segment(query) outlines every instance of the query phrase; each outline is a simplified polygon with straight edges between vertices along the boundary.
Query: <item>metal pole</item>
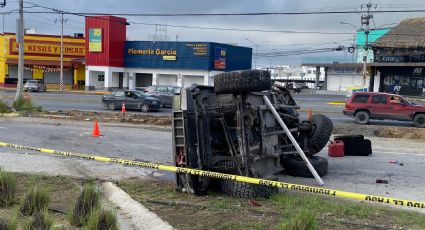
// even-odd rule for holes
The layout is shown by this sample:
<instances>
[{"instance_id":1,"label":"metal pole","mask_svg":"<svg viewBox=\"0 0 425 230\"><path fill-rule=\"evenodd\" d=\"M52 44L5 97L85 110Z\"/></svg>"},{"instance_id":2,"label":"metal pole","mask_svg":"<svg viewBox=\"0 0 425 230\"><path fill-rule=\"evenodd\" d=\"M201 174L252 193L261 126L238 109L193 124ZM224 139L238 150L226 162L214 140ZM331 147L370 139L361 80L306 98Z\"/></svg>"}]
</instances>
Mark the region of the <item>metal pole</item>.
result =
<instances>
[{"instance_id":1,"label":"metal pole","mask_svg":"<svg viewBox=\"0 0 425 230\"><path fill-rule=\"evenodd\" d=\"M19 45L19 49L18 70L18 78L17 89L15 97L15 101L19 100L22 96L23 84L24 64L24 29L23 8L23 0L19 0L19 17L17 25L17 32L16 37L17 35L17 41Z\"/></svg>"},{"instance_id":2,"label":"metal pole","mask_svg":"<svg viewBox=\"0 0 425 230\"><path fill-rule=\"evenodd\" d=\"M279 115L266 95L263 95L263 98L269 108L281 126L284 130L286 134L304 161L318 183L320 186L324 185L323 181L314 168L299 145Z\"/></svg>"},{"instance_id":3,"label":"metal pole","mask_svg":"<svg viewBox=\"0 0 425 230\"><path fill-rule=\"evenodd\" d=\"M63 13L61 13L61 33L60 56L60 91L62 91L64 90L63 79L63 54L64 50L63 43L63 26L64 22Z\"/></svg>"},{"instance_id":4,"label":"metal pole","mask_svg":"<svg viewBox=\"0 0 425 230\"><path fill-rule=\"evenodd\" d=\"M366 83L367 68L367 64L368 48L368 38L369 30L368 28L365 32L365 42L363 58L364 63L363 64L363 84L365 87Z\"/></svg>"}]
</instances>

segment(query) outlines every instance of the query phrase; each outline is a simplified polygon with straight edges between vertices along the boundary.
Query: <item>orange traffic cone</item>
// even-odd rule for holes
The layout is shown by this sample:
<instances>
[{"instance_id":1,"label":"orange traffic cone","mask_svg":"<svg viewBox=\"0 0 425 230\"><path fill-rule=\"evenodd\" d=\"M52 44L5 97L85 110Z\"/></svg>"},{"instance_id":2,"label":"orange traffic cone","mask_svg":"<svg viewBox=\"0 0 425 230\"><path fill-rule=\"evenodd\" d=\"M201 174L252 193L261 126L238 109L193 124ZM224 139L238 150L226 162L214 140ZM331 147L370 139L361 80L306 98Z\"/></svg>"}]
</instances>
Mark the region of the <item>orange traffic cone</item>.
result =
<instances>
[{"instance_id":1,"label":"orange traffic cone","mask_svg":"<svg viewBox=\"0 0 425 230\"><path fill-rule=\"evenodd\" d=\"M92 135L93 137L97 137L101 136L99 128L99 125L97 119L94 124L94 127Z\"/></svg>"},{"instance_id":2,"label":"orange traffic cone","mask_svg":"<svg viewBox=\"0 0 425 230\"><path fill-rule=\"evenodd\" d=\"M124 113L126 113L125 103L123 101L122 105L122 109L121 112Z\"/></svg>"},{"instance_id":3,"label":"orange traffic cone","mask_svg":"<svg viewBox=\"0 0 425 230\"><path fill-rule=\"evenodd\" d=\"M312 115L312 111L310 107L308 110L307 116L309 121L310 120L311 120Z\"/></svg>"}]
</instances>

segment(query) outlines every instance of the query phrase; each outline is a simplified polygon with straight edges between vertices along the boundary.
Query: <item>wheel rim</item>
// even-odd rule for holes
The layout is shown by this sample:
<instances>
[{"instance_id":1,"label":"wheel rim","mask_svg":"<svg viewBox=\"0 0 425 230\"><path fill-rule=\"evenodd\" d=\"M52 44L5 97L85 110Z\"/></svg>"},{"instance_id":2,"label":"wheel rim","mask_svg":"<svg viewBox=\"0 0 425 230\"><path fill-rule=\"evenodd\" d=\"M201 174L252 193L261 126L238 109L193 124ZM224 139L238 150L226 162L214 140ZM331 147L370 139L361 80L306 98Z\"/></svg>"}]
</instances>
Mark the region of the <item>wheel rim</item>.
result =
<instances>
[{"instance_id":1,"label":"wheel rim","mask_svg":"<svg viewBox=\"0 0 425 230\"><path fill-rule=\"evenodd\" d=\"M111 110L115 110L115 105L112 103L108 103L107 106L108 109Z\"/></svg>"},{"instance_id":2,"label":"wheel rim","mask_svg":"<svg viewBox=\"0 0 425 230\"><path fill-rule=\"evenodd\" d=\"M417 123L421 125L424 125L425 123L425 118L421 117L417 119Z\"/></svg>"},{"instance_id":3,"label":"wheel rim","mask_svg":"<svg viewBox=\"0 0 425 230\"><path fill-rule=\"evenodd\" d=\"M140 106L140 110L143 112L148 112L149 110L149 106L147 104L143 104Z\"/></svg>"},{"instance_id":4,"label":"wheel rim","mask_svg":"<svg viewBox=\"0 0 425 230\"><path fill-rule=\"evenodd\" d=\"M362 114L359 115L359 120L361 121L365 121L366 120L366 116Z\"/></svg>"}]
</instances>

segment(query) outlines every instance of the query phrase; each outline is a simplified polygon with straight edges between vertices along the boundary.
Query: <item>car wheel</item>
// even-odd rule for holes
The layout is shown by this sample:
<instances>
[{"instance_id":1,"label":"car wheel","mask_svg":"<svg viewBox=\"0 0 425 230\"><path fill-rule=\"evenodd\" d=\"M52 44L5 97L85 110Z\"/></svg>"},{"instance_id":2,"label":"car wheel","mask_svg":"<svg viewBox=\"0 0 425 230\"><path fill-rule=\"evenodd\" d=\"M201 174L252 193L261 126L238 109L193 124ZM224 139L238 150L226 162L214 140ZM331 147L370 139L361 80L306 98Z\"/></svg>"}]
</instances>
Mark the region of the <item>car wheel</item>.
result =
<instances>
[{"instance_id":1,"label":"car wheel","mask_svg":"<svg viewBox=\"0 0 425 230\"><path fill-rule=\"evenodd\" d=\"M368 124L370 119L370 116L368 112L364 111L360 111L355 114L356 123L357 122L359 124Z\"/></svg>"},{"instance_id":2,"label":"car wheel","mask_svg":"<svg viewBox=\"0 0 425 230\"><path fill-rule=\"evenodd\" d=\"M150 109L149 105L145 104L141 104L139 107L141 112L144 112L145 113L149 111Z\"/></svg>"},{"instance_id":3,"label":"car wheel","mask_svg":"<svg viewBox=\"0 0 425 230\"><path fill-rule=\"evenodd\" d=\"M116 109L116 105L114 103L110 102L106 104L107 109L111 110L115 110Z\"/></svg>"},{"instance_id":4,"label":"car wheel","mask_svg":"<svg viewBox=\"0 0 425 230\"><path fill-rule=\"evenodd\" d=\"M415 127L421 128L425 128L425 114L417 114L414 118L413 120Z\"/></svg>"}]
</instances>

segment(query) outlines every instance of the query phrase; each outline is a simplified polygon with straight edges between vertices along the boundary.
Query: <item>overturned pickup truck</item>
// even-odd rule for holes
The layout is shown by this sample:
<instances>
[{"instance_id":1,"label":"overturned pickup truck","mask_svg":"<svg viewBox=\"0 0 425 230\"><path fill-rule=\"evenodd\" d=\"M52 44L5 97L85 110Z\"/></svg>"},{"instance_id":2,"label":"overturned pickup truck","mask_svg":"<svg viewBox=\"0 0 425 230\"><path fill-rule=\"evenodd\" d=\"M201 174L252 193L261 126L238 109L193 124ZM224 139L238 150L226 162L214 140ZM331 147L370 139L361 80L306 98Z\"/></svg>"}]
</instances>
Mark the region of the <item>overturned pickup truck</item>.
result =
<instances>
[{"instance_id":1,"label":"overturned pickup truck","mask_svg":"<svg viewBox=\"0 0 425 230\"><path fill-rule=\"evenodd\" d=\"M214 77L214 87L193 85L182 90L181 94L175 96L173 106L173 148L176 167L185 167L273 180L278 178L274 175L282 170L291 175L296 176L313 177L311 172L301 157L298 150L302 149L311 164L321 177L327 173L328 164L325 158L314 156L326 146L332 131L332 121L322 114L315 114L309 120L299 121L298 107L287 89L272 86L272 82L268 71L252 70L248 71L229 72L219 74ZM228 180L219 180L186 174L176 174L176 180L178 190L199 194L205 193L210 188L219 188L230 196L241 197L267 197L276 190L274 188ZM286 133L277 120L283 121L287 128Z\"/></svg>"}]
</instances>

